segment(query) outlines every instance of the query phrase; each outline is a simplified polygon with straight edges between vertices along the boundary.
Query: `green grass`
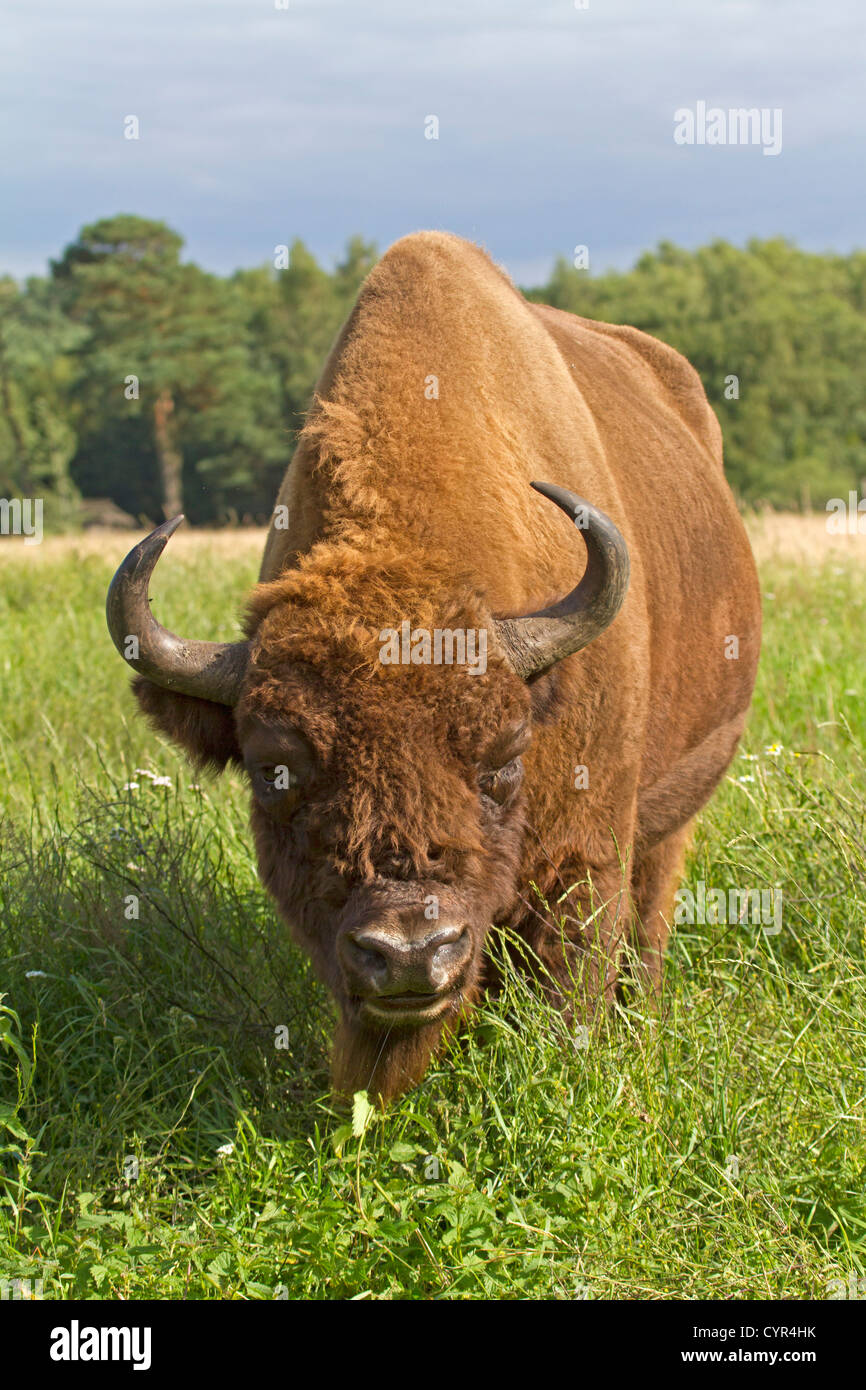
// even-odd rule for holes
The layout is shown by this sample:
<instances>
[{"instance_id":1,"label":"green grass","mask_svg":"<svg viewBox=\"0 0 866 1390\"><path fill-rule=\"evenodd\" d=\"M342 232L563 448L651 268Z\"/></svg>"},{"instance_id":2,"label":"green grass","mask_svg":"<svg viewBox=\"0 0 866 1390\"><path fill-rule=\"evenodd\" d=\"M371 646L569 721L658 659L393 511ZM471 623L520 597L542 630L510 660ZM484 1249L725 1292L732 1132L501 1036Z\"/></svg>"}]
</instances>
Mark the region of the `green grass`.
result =
<instances>
[{"instance_id":1,"label":"green grass","mask_svg":"<svg viewBox=\"0 0 866 1390\"><path fill-rule=\"evenodd\" d=\"M353 1117L333 1110L326 1095L330 1004L299 953L287 944L256 878L241 779L202 782L134 716L124 671L104 635L102 604L112 561L69 553L32 565L26 551L0 568L2 833L0 882L0 1277L42 1279L44 1297L211 1298L822 1298L833 1280L866 1271L866 983L863 978L866 907L866 586L853 559L806 569L777 561L766 570L766 650L744 753L699 823L686 881L725 888L782 886L785 925L775 937L746 924L681 926L669 954L663 1005L657 1018L626 1004L588 1048L512 973L503 996L431 1069L422 1086L380 1116L358 1099ZM231 636L226 620L255 574L252 551L229 566L202 542L175 557L161 580L163 620L204 637ZM136 767L172 779L157 786Z\"/></svg>"}]
</instances>

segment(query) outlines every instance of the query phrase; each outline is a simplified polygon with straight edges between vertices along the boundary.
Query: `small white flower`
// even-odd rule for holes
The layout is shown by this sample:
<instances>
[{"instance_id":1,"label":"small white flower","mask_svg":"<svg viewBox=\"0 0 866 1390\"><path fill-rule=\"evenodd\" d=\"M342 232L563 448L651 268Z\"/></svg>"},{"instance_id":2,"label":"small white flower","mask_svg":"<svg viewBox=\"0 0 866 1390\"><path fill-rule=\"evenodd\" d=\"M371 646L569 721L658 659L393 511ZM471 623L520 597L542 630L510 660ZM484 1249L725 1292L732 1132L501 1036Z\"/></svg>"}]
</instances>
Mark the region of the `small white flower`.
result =
<instances>
[{"instance_id":1,"label":"small white flower","mask_svg":"<svg viewBox=\"0 0 866 1390\"><path fill-rule=\"evenodd\" d=\"M139 783L134 781L128 781L123 786L123 790L129 791L139 789Z\"/></svg>"},{"instance_id":2,"label":"small white flower","mask_svg":"<svg viewBox=\"0 0 866 1390\"><path fill-rule=\"evenodd\" d=\"M758 754L751 754L743 752L739 755L744 759L750 761L758 761Z\"/></svg>"},{"instance_id":3,"label":"small white flower","mask_svg":"<svg viewBox=\"0 0 866 1390\"><path fill-rule=\"evenodd\" d=\"M171 778L166 776L153 776L152 781L152 786L164 786L171 787L172 783Z\"/></svg>"},{"instance_id":4,"label":"small white flower","mask_svg":"<svg viewBox=\"0 0 866 1390\"><path fill-rule=\"evenodd\" d=\"M753 775L742 775L737 778L739 783L754 783L756 780Z\"/></svg>"},{"instance_id":5,"label":"small white flower","mask_svg":"<svg viewBox=\"0 0 866 1390\"><path fill-rule=\"evenodd\" d=\"M142 872L141 868L130 861L127 863L126 868L134 872Z\"/></svg>"},{"instance_id":6,"label":"small white flower","mask_svg":"<svg viewBox=\"0 0 866 1390\"><path fill-rule=\"evenodd\" d=\"M765 748L765 754L769 756L778 757L783 751L783 746L779 743L773 743Z\"/></svg>"},{"instance_id":7,"label":"small white flower","mask_svg":"<svg viewBox=\"0 0 866 1390\"><path fill-rule=\"evenodd\" d=\"M38 978L47 978L46 972L39 970L33 970L25 972L25 978L29 979Z\"/></svg>"},{"instance_id":8,"label":"small white flower","mask_svg":"<svg viewBox=\"0 0 866 1390\"><path fill-rule=\"evenodd\" d=\"M135 771L136 775L144 776L152 780L155 778L156 774L147 769L141 768L136 768Z\"/></svg>"},{"instance_id":9,"label":"small white flower","mask_svg":"<svg viewBox=\"0 0 866 1390\"><path fill-rule=\"evenodd\" d=\"M230 1142L219 1147L216 1152L219 1157L228 1157L233 1155L234 1151L234 1144Z\"/></svg>"}]
</instances>

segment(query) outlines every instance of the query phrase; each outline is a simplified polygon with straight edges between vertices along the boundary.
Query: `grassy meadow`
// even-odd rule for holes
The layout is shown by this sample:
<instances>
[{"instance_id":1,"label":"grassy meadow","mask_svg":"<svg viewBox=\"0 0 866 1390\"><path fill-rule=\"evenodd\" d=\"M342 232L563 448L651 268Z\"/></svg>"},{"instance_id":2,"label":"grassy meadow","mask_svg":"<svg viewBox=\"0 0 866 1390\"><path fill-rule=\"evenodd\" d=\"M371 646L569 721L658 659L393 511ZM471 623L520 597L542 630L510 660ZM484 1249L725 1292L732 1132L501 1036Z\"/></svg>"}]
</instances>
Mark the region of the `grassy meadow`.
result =
<instances>
[{"instance_id":1,"label":"grassy meadow","mask_svg":"<svg viewBox=\"0 0 866 1390\"><path fill-rule=\"evenodd\" d=\"M326 1090L331 1007L299 952L287 944L256 876L242 778L202 779L137 717L102 617L107 582L131 539L109 534L0 546L0 1280L36 1280L44 1298L819 1299L866 1272L866 538L827 537L823 517L751 522L766 597L764 661L742 752L697 827L686 883L782 890L783 930L772 936L749 924L680 926L670 949L662 1008L652 1016L637 998L622 1006L588 1048L515 975L469 1037L436 1061L421 1087L379 1115L358 1096L351 1115L333 1109ZM178 533L156 575L153 607L170 628L225 639L259 564L261 533Z\"/></svg>"}]
</instances>

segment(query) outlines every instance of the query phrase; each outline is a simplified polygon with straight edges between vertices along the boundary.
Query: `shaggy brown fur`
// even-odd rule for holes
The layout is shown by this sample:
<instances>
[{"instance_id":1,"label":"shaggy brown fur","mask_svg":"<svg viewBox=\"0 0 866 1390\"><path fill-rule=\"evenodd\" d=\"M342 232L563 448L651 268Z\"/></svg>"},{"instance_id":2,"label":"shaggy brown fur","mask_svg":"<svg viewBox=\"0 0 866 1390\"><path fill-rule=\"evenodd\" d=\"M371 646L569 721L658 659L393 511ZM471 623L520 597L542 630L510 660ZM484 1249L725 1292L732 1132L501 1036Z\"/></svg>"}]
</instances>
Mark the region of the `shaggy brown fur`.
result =
<instances>
[{"instance_id":1,"label":"shaggy brown fur","mask_svg":"<svg viewBox=\"0 0 866 1390\"><path fill-rule=\"evenodd\" d=\"M483 944L491 921L511 925L556 997L587 1015L616 988L620 946L633 928L651 981L658 982L687 824L707 799L733 756L752 692L760 639L759 595L748 541L723 475L720 431L695 372L675 351L633 329L600 324L526 302L479 248L444 233L419 233L396 243L371 273L323 371L314 405L279 497L289 510L288 530L272 528L247 620L253 656L241 700L233 713L137 680L138 700L156 723L202 761L245 760L250 770L287 763L299 782L282 800L257 786L252 819L262 878L340 1008L332 1076L341 1092L365 1087L386 1097L418 1081L445 1030L459 1027L488 981ZM567 594L582 574L586 554L578 531L528 484L533 478L564 485L609 513L628 541L633 577L622 613L599 639L528 686L514 675L495 640L491 617L529 613ZM399 912L419 915L432 896L442 919L470 928L471 957L440 1016L388 1028L364 1017L344 948L349 931ZM415 627L488 629L491 645L486 674L471 675L465 666L383 666L378 658L381 628L398 628L404 618ZM552 903L567 892L567 941L529 887L531 880ZM575 768L588 769L589 787L575 789Z\"/></svg>"}]
</instances>

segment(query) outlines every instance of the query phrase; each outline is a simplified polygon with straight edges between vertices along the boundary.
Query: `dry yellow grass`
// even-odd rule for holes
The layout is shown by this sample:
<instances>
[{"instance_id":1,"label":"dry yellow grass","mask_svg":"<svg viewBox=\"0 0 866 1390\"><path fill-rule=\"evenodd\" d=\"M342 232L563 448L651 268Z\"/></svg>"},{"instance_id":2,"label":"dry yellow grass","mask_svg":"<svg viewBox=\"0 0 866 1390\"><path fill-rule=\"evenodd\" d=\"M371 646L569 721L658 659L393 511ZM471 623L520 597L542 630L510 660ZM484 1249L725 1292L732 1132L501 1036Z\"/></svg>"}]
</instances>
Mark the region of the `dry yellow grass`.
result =
<instances>
[{"instance_id":1,"label":"dry yellow grass","mask_svg":"<svg viewBox=\"0 0 866 1390\"><path fill-rule=\"evenodd\" d=\"M117 565L131 548L148 533L144 531L92 528L82 533L45 537L39 545L25 546L22 540L15 538L0 545L0 562L24 556L32 563L56 559L101 556ZM208 546L219 556L229 559L263 552L267 528L209 529L193 529L185 525L171 539L172 552L177 553L187 549Z\"/></svg>"},{"instance_id":2,"label":"dry yellow grass","mask_svg":"<svg viewBox=\"0 0 866 1390\"><path fill-rule=\"evenodd\" d=\"M833 534L827 530L827 516L823 513L804 515L768 511L747 516L746 522L758 564L777 559L805 565L817 565L830 555L866 564L866 533L854 536ZM39 545L25 547L22 540L14 539L0 544L0 563L26 555L28 562L36 564L54 558L100 555L116 564L146 532L94 528L80 534L45 537ZM229 559L263 552L267 528L195 529L185 526L172 539L172 551L177 552L190 547L208 546L218 555Z\"/></svg>"},{"instance_id":3,"label":"dry yellow grass","mask_svg":"<svg viewBox=\"0 0 866 1390\"><path fill-rule=\"evenodd\" d=\"M835 534L827 530L828 517L824 512L805 515L773 512L769 511L747 517L747 526L758 565L776 559L803 565L819 565L829 556L862 564L866 561L866 534L853 535Z\"/></svg>"}]
</instances>

